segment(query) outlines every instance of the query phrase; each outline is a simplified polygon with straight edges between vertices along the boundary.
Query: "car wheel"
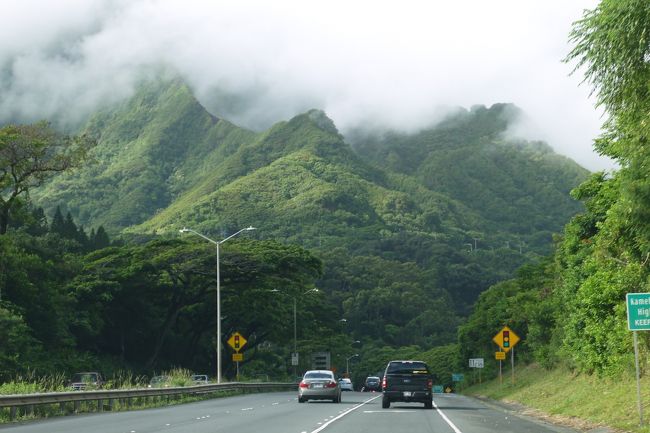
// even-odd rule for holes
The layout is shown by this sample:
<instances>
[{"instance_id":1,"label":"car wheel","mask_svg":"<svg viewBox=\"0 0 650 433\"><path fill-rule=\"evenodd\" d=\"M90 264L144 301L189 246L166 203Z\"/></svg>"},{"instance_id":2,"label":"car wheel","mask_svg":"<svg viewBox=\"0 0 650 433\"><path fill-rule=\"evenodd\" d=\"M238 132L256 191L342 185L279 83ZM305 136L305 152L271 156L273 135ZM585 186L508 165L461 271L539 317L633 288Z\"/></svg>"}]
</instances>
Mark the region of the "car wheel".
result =
<instances>
[{"instance_id":1,"label":"car wheel","mask_svg":"<svg viewBox=\"0 0 650 433\"><path fill-rule=\"evenodd\" d=\"M390 400L386 399L388 398L383 398L382 401L382 408L386 409L390 407Z\"/></svg>"},{"instance_id":2,"label":"car wheel","mask_svg":"<svg viewBox=\"0 0 650 433\"><path fill-rule=\"evenodd\" d=\"M432 401L428 400L430 401L426 401L424 404L425 409L432 409L433 407Z\"/></svg>"},{"instance_id":3,"label":"car wheel","mask_svg":"<svg viewBox=\"0 0 650 433\"><path fill-rule=\"evenodd\" d=\"M299 397L298 400L299 403L303 403L307 400L305 398L301 397Z\"/></svg>"}]
</instances>

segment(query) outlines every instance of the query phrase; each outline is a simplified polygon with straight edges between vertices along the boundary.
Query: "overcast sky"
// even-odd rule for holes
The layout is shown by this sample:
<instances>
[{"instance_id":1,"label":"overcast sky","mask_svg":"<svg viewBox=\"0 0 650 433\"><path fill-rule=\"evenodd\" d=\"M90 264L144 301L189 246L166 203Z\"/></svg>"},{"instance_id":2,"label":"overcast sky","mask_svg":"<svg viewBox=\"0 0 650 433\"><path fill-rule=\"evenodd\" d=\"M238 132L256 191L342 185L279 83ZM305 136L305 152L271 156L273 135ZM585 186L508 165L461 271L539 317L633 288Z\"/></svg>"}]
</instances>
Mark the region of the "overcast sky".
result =
<instances>
[{"instance_id":1,"label":"overcast sky","mask_svg":"<svg viewBox=\"0 0 650 433\"><path fill-rule=\"evenodd\" d=\"M183 77L206 107L216 115L257 130L311 108L323 108L342 132L361 125L412 130L432 124L441 114L441 107L513 102L528 114L528 122L517 130L527 138L545 140L561 153L594 170L613 166L592 151L592 139L598 135L603 119L589 97L589 86L580 84L582 75L569 76L573 66L561 63L569 50L568 33L572 22L597 5L596 0L445 0L355 1L133 0L1 0L3 20L0 29L0 122L49 118L73 124L97 108L129 96L139 81L168 68Z\"/></svg>"}]
</instances>

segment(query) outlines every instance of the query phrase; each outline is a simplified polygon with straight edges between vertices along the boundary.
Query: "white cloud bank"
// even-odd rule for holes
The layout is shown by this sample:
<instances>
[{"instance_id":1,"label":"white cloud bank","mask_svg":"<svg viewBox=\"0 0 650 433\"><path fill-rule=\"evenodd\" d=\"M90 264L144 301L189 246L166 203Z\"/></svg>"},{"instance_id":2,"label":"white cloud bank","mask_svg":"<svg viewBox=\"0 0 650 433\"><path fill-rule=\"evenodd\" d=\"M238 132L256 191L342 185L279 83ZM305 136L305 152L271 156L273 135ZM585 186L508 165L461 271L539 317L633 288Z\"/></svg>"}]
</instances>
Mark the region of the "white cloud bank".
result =
<instances>
[{"instance_id":1,"label":"white cloud bank","mask_svg":"<svg viewBox=\"0 0 650 433\"><path fill-rule=\"evenodd\" d=\"M213 113L248 127L263 127L314 107L324 109L342 131L365 123L409 130L428 125L439 116L441 107L511 102L521 107L535 124L527 138L547 140L555 149L591 169L610 168L613 164L593 153L591 145L603 120L588 96L589 87L579 86L582 76L569 76L572 67L561 62L570 49L567 41L571 23L581 17L584 9L596 7L596 0L498 1L465 0L453 1L345 1L95 0L7 0L3 5L3 24L0 28L0 121L52 118L75 123L96 108L128 96L140 80L166 67L178 72Z\"/></svg>"}]
</instances>

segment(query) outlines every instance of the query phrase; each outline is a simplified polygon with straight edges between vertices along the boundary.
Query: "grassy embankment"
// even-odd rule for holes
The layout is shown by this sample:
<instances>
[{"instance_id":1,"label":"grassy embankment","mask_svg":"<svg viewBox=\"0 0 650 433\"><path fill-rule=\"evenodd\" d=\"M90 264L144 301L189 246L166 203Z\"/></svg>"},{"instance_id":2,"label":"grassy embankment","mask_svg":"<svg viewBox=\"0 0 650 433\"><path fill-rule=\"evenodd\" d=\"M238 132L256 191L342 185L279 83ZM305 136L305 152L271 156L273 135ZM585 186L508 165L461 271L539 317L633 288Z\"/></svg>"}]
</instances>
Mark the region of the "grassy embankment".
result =
<instances>
[{"instance_id":1,"label":"grassy embankment","mask_svg":"<svg viewBox=\"0 0 650 433\"><path fill-rule=\"evenodd\" d=\"M637 433L650 433L650 376L643 377L641 382L645 427L640 427L637 407L636 384L633 373L616 379L580 374L574 374L564 367L549 371L535 365L516 369L515 385L511 381L510 370L504 373L502 386L497 379L467 388L463 393L467 395L484 397L505 402L518 403L531 409L528 413L534 416L545 418L550 421L587 430L596 426L607 426L618 430Z\"/></svg>"}]
</instances>

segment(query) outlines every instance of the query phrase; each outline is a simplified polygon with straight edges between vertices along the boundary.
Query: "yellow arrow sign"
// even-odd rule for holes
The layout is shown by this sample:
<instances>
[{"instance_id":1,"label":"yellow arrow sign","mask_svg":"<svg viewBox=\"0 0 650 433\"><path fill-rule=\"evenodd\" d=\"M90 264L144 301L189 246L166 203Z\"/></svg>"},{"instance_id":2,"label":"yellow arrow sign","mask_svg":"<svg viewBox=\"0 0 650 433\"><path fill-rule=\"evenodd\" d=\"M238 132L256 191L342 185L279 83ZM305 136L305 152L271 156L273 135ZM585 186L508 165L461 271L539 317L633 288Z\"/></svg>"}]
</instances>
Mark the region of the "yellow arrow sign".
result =
<instances>
[{"instance_id":1,"label":"yellow arrow sign","mask_svg":"<svg viewBox=\"0 0 650 433\"><path fill-rule=\"evenodd\" d=\"M505 360L506 358L506 352L495 352L495 359L498 360Z\"/></svg>"},{"instance_id":2,"label":"yellow arrow sign","mask_svg":"<svg viewBox=\"0 0 650 433\"><path fill-rule=\"evenodd\" d=\"M239 352L247 342L247 341L242 335L237 332L236 332L231 335L227 342L236 352Z\"/></svg>"},{"instance_id":3,"label":"yellow arrow sign","mask_svg":"<svg viewBox=\"0 0 650 433\"><path fill-rule=\"evenodd\" d=\"M502 330L493 337L493 341L506 353L510 351L521 339L509 328L506 325Z\"/></svg>"}]
</instances>

